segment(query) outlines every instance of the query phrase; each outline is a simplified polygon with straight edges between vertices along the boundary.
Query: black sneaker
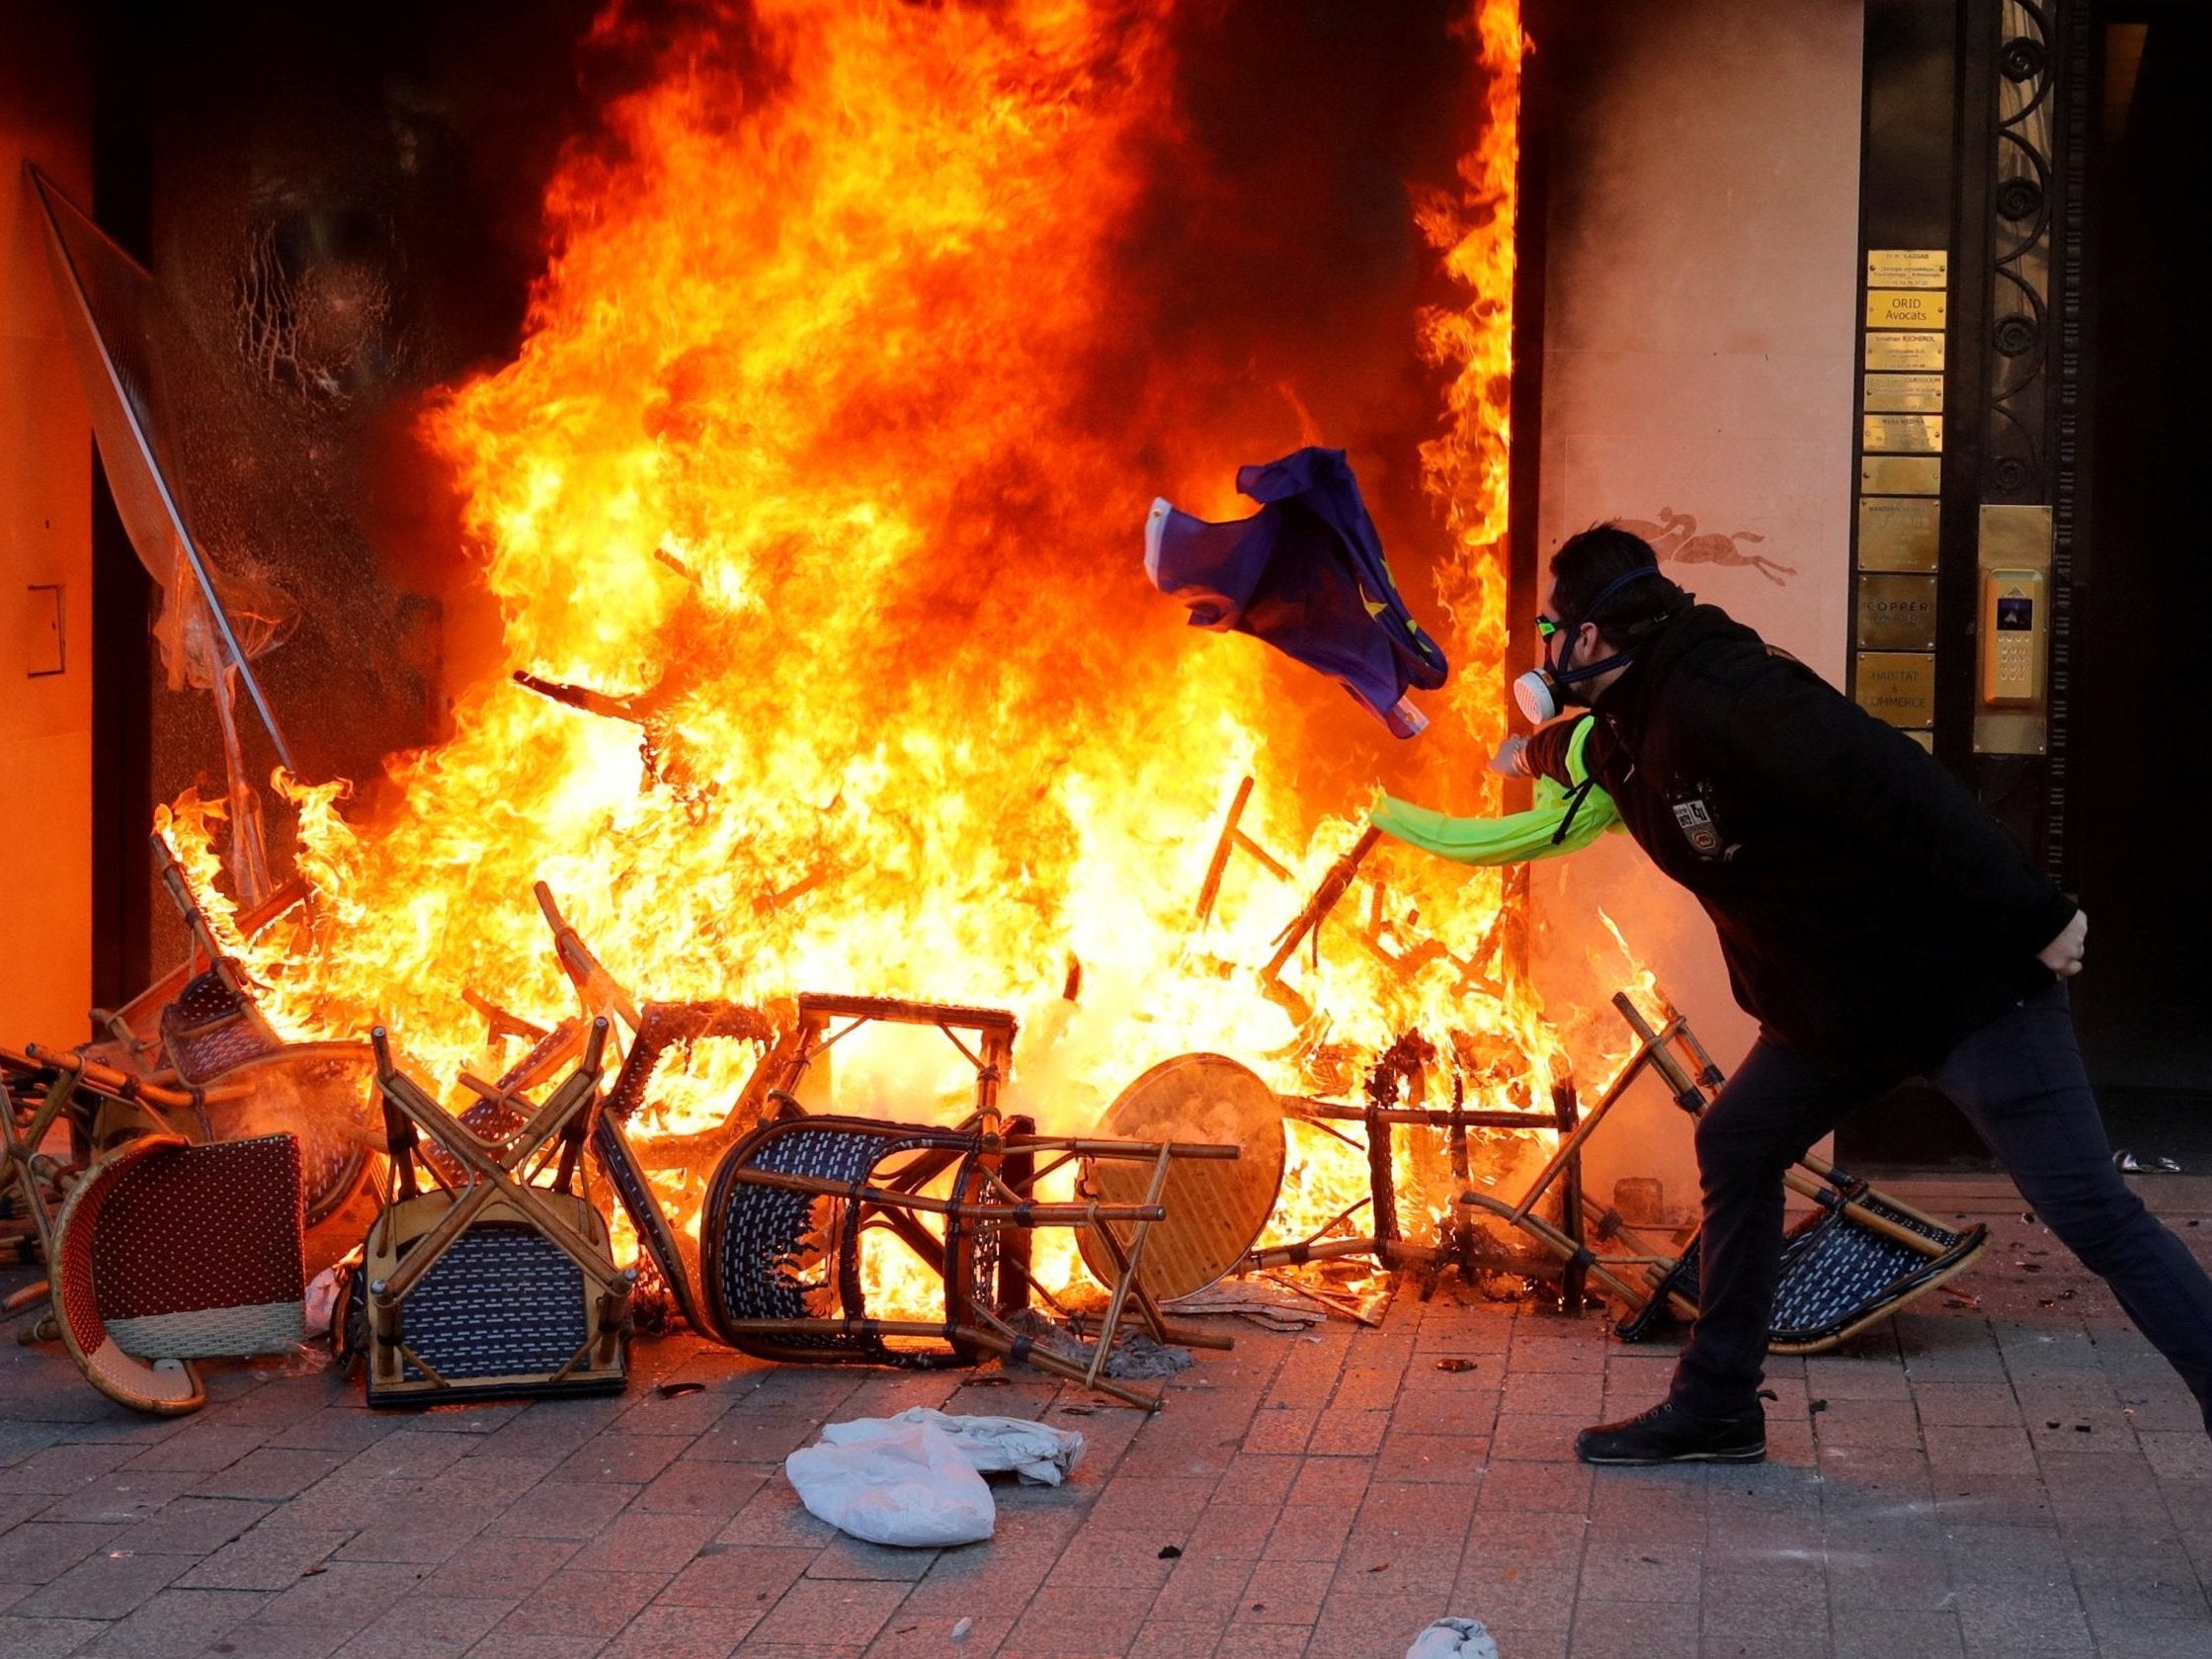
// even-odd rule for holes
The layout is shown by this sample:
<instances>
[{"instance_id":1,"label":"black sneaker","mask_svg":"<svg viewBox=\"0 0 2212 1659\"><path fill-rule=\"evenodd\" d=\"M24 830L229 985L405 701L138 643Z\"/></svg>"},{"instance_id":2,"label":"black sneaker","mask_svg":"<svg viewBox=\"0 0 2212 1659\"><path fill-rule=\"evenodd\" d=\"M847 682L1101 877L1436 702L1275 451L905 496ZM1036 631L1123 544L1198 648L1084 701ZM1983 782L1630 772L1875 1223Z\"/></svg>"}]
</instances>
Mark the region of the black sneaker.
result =
<instances>
[{"instance_id":1,"label":"black sneaker","mask_svg":"<svg viewBox=\"0 0 2212 1659\"><path fill-rule=\"evenodd\" d=\"M1765 1456L1763 1408L1756 1403L1748 1410L1719 1417L1695 1416L1667 1400L1634 1418L1586 1429L1576 1440L1576 1454L1589 1464L1640 1466L1683 1462L1755 1463Z\"/></svg>"}]
</instances>

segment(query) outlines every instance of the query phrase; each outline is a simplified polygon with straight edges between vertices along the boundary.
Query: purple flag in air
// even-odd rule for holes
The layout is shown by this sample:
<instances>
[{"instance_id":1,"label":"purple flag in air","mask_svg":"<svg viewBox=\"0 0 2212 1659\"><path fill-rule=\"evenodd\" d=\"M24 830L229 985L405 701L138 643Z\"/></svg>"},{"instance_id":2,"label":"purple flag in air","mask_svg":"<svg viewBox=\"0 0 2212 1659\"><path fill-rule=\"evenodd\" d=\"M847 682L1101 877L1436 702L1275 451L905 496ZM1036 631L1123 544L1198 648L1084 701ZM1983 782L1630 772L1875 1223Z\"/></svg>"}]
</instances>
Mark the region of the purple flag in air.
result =
<instances>
[{"instance_id":1,"label":"purple flag in air","mask_svg":"<svg viewBox=\"0 0 2212 1659\"><path fill-rule=\"evenodd\" d=\"M1397 590L1345 452L1309 447L1270 463L1239 468L1238 490L1262 504L1258 514L1219 525L1185 514L1164 499L1154 501L1146 526L1146 573L1157 588L1189 608L1191 625L1246 632L1335 680L1401 738L1414 736L1429 723L1407 697L1408 688L1434 690L1444 684L1449 668L1441 649L1416 622Z\"/></svg>"}]
</instances>

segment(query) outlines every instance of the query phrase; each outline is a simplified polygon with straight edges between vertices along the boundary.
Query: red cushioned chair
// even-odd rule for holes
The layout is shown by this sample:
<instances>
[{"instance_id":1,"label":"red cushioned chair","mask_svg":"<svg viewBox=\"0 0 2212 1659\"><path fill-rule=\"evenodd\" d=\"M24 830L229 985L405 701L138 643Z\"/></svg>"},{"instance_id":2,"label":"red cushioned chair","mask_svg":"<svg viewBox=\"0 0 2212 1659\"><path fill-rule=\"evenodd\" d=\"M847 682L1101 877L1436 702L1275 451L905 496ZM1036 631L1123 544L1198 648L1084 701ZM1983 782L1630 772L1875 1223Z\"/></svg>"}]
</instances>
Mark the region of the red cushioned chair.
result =
<instances>
[{"instance_id":1,"label":"red cushioned chair","mask_svg":"<svg viewBox=\"0 0 2212 1659\"><path fill-rule=\"evenodd\" d=\"M54 1230L54 1300L63 1345L96 1387L125 1405L158 1415L190 1412L205 1402L194 1360L286 1352L305 1334L299 1143L288 1134L202 1146L172 1135L148 1135L128 1143L85 1173L73 1187Z\"/></svg>"}]
</instances>

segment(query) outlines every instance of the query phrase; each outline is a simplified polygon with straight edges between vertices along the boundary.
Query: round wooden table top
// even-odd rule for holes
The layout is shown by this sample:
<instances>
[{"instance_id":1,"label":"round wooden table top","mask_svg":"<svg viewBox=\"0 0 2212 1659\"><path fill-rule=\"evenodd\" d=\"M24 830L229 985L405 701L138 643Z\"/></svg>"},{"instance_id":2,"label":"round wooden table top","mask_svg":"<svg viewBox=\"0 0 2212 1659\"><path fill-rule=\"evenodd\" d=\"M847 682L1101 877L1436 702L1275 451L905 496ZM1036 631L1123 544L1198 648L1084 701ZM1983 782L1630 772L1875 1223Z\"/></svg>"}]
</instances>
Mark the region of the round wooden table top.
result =
<instances>
[{"instance_id":1,"label":"round wooden table top","mask_svg":"<svg viewBox=\"0 0 2212 1659\"><path fill-rule=\"evenodd\" d=\"M1223 1055L1200 1052L1178 1056L1153 1067L1124 1089L1101 1120L1101 1134L1148 1143L1169 1140L1239 1145L1244 1151L1238 1160L1175 1160L1162 1195L1168 1216L1151 1227L1138 1277L1151 1295L1162 1301L1200 1290L1230 1272L1259 1239L1277 1200L1286 1162L1281 1107L1273 1091L1253 1070ZM1086 1159L1083 1189L1103 1203L1142 1203L1152 1176L1151 1159ZM1119 1277L1112 1254L1092 1228L1078 1233L1080 1252L1089 1271L1108 1286ZM1124 1251L1134 1237L1136 1223L1109 1223Z\"/></svg>"}]
</instances>

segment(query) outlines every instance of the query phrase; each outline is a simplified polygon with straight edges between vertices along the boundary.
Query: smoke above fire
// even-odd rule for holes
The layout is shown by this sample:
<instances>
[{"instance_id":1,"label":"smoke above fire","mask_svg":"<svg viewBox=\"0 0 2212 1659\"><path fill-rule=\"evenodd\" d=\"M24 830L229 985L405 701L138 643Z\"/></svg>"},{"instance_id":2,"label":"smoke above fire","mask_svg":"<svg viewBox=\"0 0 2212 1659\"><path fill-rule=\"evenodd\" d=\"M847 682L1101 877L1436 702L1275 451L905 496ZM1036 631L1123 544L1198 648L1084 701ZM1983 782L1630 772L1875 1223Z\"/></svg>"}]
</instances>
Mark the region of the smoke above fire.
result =
<instances>
[{"instance_id":1,"label":"smoke above fire","mask_svg":"<svg viewBox=\"0 0 2212 1659\"><path fill-rule=\"evenodd\" d=\"M1167 1054L1214 1048L1307 1089L1321 1056L1378 1049L1405 1027L1479 1033L1527 1054L1539 1089L1559 1056L1523 990L1460 971L1497 941L1498 881L1379 854L1385 896L1359 889L1294 973L1318 1016L1299 1030L1250 977L1322 870L1352 843L1377 767L1421 768L1435 796L1470 808L1499 710L1518 8L1174 6L1167 0L760 0L641 26L617 9L599 24L600 46L648 54L652 67L566 155L544 196L550 252L515 361L451 390L422 434L462 491L469 546L502 619L502 658L455 694L451 738L389 762L388 810L352 822L343 784L290 782L314 924L236 944L287 1036L357 1037L377 1021L430 1079L500 1066L466 990L546 1025L575 1008L531 894L539 879L634 997L768 1000L820 989L1011 1007L1024 1020L1011 1107L1083 1127L1124 1083ZM1417 759L1393 755L1345 699L1239 638L1197 633L1143 582L1140 525L1155 493L1220 518L1239 514L1233 470L1305 442L1350 447L1416 603L1447 638L1457 682ZM1227 803L1248 773L1260 781L1244 826L1293 868L1287 882L1240 860L1202 929L1192 908ZM660 1106L672 1121L719 1120L745 1065L703 1054L672 1072ZM937 1116L909 1065L839 1072L841 1109ZM211 815L184 802L167 830L218 913ZM1439 940L1449 956L1407 972L1357 939ZM597 693L593 712L518 685L515 673ZM1315 30L1371 31L1334 61ZM1405 129L1380 148L1349 141L1388 116ZM1433 169L1393 179L1376 158Z\"/></svg>"}]
</instances>

